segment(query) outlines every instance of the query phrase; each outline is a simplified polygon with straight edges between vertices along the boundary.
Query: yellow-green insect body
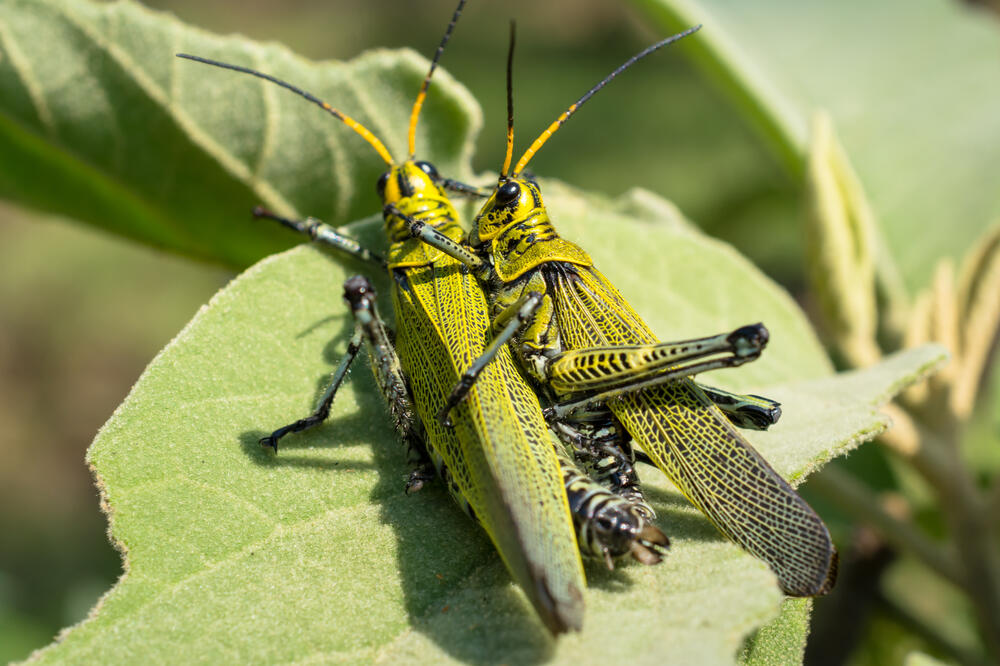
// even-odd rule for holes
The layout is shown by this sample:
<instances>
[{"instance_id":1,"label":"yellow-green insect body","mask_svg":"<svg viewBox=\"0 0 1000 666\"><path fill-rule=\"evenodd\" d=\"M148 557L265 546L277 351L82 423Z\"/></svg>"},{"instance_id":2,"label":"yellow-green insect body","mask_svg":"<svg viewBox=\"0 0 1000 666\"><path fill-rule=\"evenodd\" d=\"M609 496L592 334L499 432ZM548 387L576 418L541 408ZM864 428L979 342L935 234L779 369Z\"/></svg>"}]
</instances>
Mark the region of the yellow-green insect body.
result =
<instances>
[{"instance_id":1,"label":"yellow-green insect body","mask_svg":"<svg viewBox=\"0 0 1000 666\"><path fill-rule=\"evenodd\" d=\"M358 275L345 283L345 293L357 325L347 351L314 413L273 432L260 443L275 449L283 436L319 425L328 415L332 401L363 341L367 342L372 368L400 435L413 451L426 447L449 483L449 489L485 528L516 582L522 587L546 626L555 633L582 627L584 574L561 470L538 401L509 354L502 355L454 416L454 429L440 425L435 415L444 407L448 391L468 364L483 352L488 341L490 322L483 289L460 262L409 237L406 224L423 224L456 245L465 239L457 214L442 186L447 183L466 193L475 189L442 178L430 164L413 159L416 122L437 60L463 5L461 0L414 104L409 131L409 158L396 163L385 145L361 124L325 102L288 83L247 68L186 55L182 57L254 75L293 91L345 123L373 147L389 168L378 183L390 247L385 263L358 243L318 220L289 220L259 208L256 215L276 220L327 245L388 268L398 331L394 341L378 315L370 282ZM425 471L417 469L409 487L419 487Z\"/></svg>"},{"instance_id":2,"label":"yellow-green insect body","mask_svg":"<svg viewBox=\"0 0 1000 666\"><path fill-rule=\"evenodd\" d=\"M427 441L445 463L456 486L491 537L515 579L519 581L549 627L555 631L581 627L584 578L560 469L537 399L520 374L509 354L501 355L454 416L454 429L441 425L435 417L445 404L447 393L463 371L486 347L490 323L485 296L475 277L460 262L407 236L406 223L392 213L386 216L387 233L393 241L387 258L393 281L392 295L398 329L396 346L410 382L416 408L427 433ZM454 210L443 191L420 167L409 161L390 170L384 190L385 203L395 204L405 216L428 223L457 243L465 237Z\"/></svg>"},{"instance_id":3,"label":"yellow-green insect body","mask_svg":"<svg viewBox=\"0 0 1000 666\"><path fill-rule=\"evenodd\" d=\"M510 61L508 65L508 115L507 154L497 187L478 215L466 250L441 241L438 246L462 261L486 283L498 336L490 351L509 339L522 367L555 404L549 410L572 424L575 410L586 404L592 415L606 405L609 422L621 424L637 445L724 534L772 566L786 594L802 596L827 593L835 580L838 556L823 521L745 440L713 400L736 412L733 421L749 427L766 427L780 412L776 403L754 396L735 396L714 389L707 393L689 378L698 372L736 366L759 357L769 336L762 324L746 326L726 334L674 343L661 343L615 287L600 273L584 250L559 236L546 210L537 183L520 175L536 151L580 106L619 73L644 56L699 29L695 28L658 42L630 59L579 99L539 136L508 175L513 143ZM489 354L475 360L449 398L448 406L460 404L463 392L489 363Z\"/></svg>"},{"instance_id":4,"label":"yellow-green insect body","mask_svg":"<svg viewBox=\"0 0 1000 666\"><path fill-rule=\"evenodd\" d=\"M644 451L691 502L703 512L728 537L773 566L784 591L791 595L813 595L828 592L836 570L836 554L823 521L749 444L699 386L691 379L681 379L616 396L606 405ZM498 285L491 296L494 317L517 306L532 291L542 302L518 339L514 352L527 372L558 402L570 393L562 386L585 391L589 386L560 376L556 360L571 351L598 348L610 358L616 346L654 346L658 339L620 293L595 267L583 250L557 235L542 202L537 184L516 176L506 179L483 208L470 239L471 246L485 248L495 268ZM595 364L594 378L606 386L615 386L614 376L630 374L628 367Z\"/></svg>"}]
</instances>

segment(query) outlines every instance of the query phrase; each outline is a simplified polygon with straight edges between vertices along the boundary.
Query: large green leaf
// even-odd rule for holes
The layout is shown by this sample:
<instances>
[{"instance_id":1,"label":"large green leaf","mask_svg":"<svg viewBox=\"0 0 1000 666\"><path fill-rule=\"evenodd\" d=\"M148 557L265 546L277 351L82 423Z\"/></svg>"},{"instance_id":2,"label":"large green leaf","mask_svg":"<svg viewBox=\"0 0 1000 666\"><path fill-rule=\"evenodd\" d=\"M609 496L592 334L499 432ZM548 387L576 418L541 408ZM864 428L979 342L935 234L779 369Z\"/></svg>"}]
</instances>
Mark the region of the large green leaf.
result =
<instances>
[{"instance_id":1,"label":"large green leaf","mask_svg":"<svg viewBox=\"0 0 1000 666\"><path fill-rule=\"evenodd\" d=\"M801 173L810 115L819 108L828 110L876 211L902 275L912 289L926 285L938 257L945 255L958 259L1000 214L1000 72L995 65L1000 53L1000 32L993 17L953 0L893 0L876 5L860 0L797 3L777 0L749 3L726 0L635 0L669 31L695 22L706 25L688 48L733 92L747 115L755 120L793 173Z\"/></svg>"},{"instance_id":2,"label":"large green leaf","mask_svg":"<svg viewBox=\"0 0 1000 666\"><path fill-rule=\"evenodd\" d=\"M552 641L513 585L486 537L435 484L413 497L403 493L407 467L367 371L357 370L339 395L328 425L288 440L277 458L263 454L256 443L262 433L305 413L341 353L352 326L339 301L340 283L353 270L305 246L261 261L220 292L155 360L98 436L88 453L110 517L112 535L123 551L127 572L89 618L35 658L42 662L202 661L207 663L260 661L381 662L500 661L605 662L623 657L642 663L733 663L746 635L778 617L783 599L768 568L725 540L654 469L643 470L660 523L673 538L673 550L661 566L590 567L584 632ZM799 481L812 466L872 436L887 425L876 407L941 360L937 348L918 349L863 372L835 376L794 302L731 249L694 232L645 194L617 203L580 198L560 186L546 185L553 212L565 234L582 242L664 338L702 334L756 320L767 321L774 340L762 361L730 373L731 386L753 384L780 396L787 416L767 437L751 437L782 473ZM783 655L801 653L807 608L795 604L747 649L749 663L779 663ZM366 238L377 234L376 220L355 227Z\"/></svg>"},{"instance_id":3,"label":"large green leaf","mask_svg":"<svg viewBox=\"0 0 1000 666\"><path fill-rule=\"evenodd\" d=\"M67 215L153 245L241 267L293 242L271 224L253 223L250 208L259 202L286 214L315 215L337 225L373 213L379 205L372 186L385 165L361 137L307 101L259 79L174 58L182 51L262 69L307 89L372 128L398 159L406 154L406 120L428 63L412 52L371 51L347 63L309 63L282 46L209 34L127 1L97 4L80 0L8 0L0 4L0 197ZM421 154L452 176L467 177L471 138L481 122L476 102L443 71L437 75L416 140Z\"/></svg>"},{"instance_id":4,"label":"large green leaf","mask_svg":"<svg viewBox=\"0 0 1000 666\"><path fill-rule=\"evenodd\" d=\"M755 635L748 640L741 657L741 663L751 666L779 666L789 664L802 663L809 627L810 614L813 603L811 599L796 599L790 598L783 601L781 614L770 623L757 631Z\"/></svg>"}]
</instances>

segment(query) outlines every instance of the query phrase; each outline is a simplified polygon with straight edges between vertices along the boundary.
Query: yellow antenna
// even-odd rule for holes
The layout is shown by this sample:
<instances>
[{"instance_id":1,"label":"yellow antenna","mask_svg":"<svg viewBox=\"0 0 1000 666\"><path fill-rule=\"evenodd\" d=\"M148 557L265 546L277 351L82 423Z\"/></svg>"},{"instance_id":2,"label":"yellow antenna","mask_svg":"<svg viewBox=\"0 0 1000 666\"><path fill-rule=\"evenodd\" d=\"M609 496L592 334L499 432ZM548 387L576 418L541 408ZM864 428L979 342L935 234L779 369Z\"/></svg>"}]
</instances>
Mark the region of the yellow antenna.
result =
<instances>
[{"instance_id":1,"label":"yellow antenna","mask_svg":"<svg viewBox=\"0 0 1000 666\"><path fill-rule=\"evenodd\" d=\"M516 25L513 19L510 24L510 30L506 77L507 109L506 152L500 176L501 181L508 177L508 171L512 160L514 131L513 133L513 118L512 67L515 42Z\"/></svg>"},{"instance_id":2,"label":"yellow antenna","mask_svg":"<svg viewBox=\"0 0 1000 666\"><path fill-rule=\"evenodd\" d=\"M431 79L440 58L465 5L466 0L460 0L451 20L433 58L428 72L424 79L412 110L410 120L408 135L408 141L409 159L413 159L415 155L415 138L417 122L430 84Z\"/></svg>"},{"instance_id":3,"label":"yellow antenna","mask_svg":"<svg viewBox=\"0 0 1000 666\"><path fill-rule=\"evenodd\" d=\"M564 112L534 141L515 166L513 173L514 177L520 174L534 155L544 144L577 110L597 92L617 76L639 60L667 45L677 41L699 30L702 25L697 25L682 32L671 36L654 44L633 56L616 69L574 103Z\"/></svg>"},{"instance_id":4,"label":"yellow antenna","mask_svg":"<svg viewBox=\"0 0 1000 666\"><path fill-rule=\"evenodd\" d=\"M188 54L177 54L178 57L222 68L252 75L276 84L297 94L325 110L357 133L374 148L381 158L391 167L394 163L392 157L386 147L373 133L360 123L315 96L284 81L258 71L248 68Z\"/></svg>"}]
</instances>

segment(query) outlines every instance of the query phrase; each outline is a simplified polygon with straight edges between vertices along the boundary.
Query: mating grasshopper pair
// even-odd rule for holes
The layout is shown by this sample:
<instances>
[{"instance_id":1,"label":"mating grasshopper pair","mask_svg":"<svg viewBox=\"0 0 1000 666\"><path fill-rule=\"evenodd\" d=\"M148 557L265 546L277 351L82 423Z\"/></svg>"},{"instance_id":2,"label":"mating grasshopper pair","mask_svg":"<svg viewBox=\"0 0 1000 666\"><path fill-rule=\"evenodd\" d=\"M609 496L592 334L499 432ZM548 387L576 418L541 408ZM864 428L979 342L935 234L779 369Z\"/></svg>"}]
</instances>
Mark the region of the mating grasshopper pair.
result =
<instances>
[{"instance_id":1,"label":"mating grasshopper pair","mask_svg":"<svg viewBox=\"0 0 1000 666\"><path fill-rule=\"evenodd\" d=\"M508 120L506 157L496 189L476 217L467 247L459 247L419 221L411 221L411 233L463 263L485 286L497 335L486 354L474 362L450 396L445 413L463 400L481 370L489 366L492 357L510 340L518 363L546 396L550 418L564 427L602 421L609 428L622 427L650 461L664 471L678 489L728 537L771 565L784 592L797 597L828 593L836 578L837 554L823 521L742 437L712 399L719 399L724 408L737 407L733 421L745 427L767 426L778 414L777 405L757 396L734 396L702 388L689 377L704 371L737 366L758 358L769 338L762 324L746 326L727 334L675 343L658 343L654 334L580 247L558 236L545 208L538 184L522 175L531 158L556 130L602 87L637 60L699 29L694 28L659 42L634 56L571 105L530 145L510 173L513 144L510 63L508 67Z\"/></svg>"},{"instance_id":2,"label":"mating grasshopper pair","mask_svg":"<svg viewBox=\"0 0 1000 666\"><path fill-rule=\"evenodd\" d=\"M634 474L632 439L725 534L771 564L787 594L821 594L830 588L836 555L822 521L729 424L766 428L781 412L767 399L702 389L687 377L714 367L731 367L757 357L766 342L766 330L758 324L727 335L681 343L659 343L617 291L595 270L583 250L557 236L546 214L537 185L519 175L536 150L585 100L633 62L688 33L664 40L624 64L564 113L528 150L508 177L512 146L512 113L508 112L508 150L500 183L478 216L468 246L445 188L475 194L477 189L442 178L430 164L413 160L416 122L438 59L465 2L461 1L421 87L411 115L408 159L397 165L383 144L359 123L302 90L253 70L202 60L270 80L314 102L358 132L390 167L378 183L390 246L387 262L317 220L292 221L258 210L322 242L389 269L398 330L394 342L378 316L370 283L358 276L345 283L345 295L358 322L349 347L315 413L276 431L261 443L277 448L278 438L323 422L352 360L366 339L377 381L416 466L407 488L419 488L434 463L456 498L478 518L550 631L577 629L582 625L584 575L576 547L607 559L629 553L647 564L658 562L668 540L655 526ZM537 393L546 398L549 423L569 448L553 447ZM508 62L508 104L509 110L513 40ZM597 484L586 472L597 475L607 487Z\"/></svg>"}]
</instances>

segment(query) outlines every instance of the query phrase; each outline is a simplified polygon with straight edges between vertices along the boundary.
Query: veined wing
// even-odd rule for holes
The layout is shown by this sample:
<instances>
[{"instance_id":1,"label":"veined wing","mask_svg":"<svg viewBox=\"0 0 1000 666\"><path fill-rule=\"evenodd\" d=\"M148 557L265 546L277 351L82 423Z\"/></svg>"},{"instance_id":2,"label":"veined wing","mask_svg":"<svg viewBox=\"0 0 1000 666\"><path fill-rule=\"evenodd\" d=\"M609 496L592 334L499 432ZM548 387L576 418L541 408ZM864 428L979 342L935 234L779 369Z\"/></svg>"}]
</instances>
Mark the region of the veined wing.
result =
<instances>
[{"instance_id":1,"label":"veined wing","mask_svg":"<svg viewBox=\"0 0 1000 666\"><path fill-rule=\"evenodd\" d=\"M474 277L455 264L443 263L407 273L408 280L397 281L395 292L400 354L410 374L417 410L427 429L429 443L437 449L513 575L534 604L543 620L555 632L582 627L584 575L561 475L537 399L519 373L506 349L476 383L467 400L453 412L454 431L440 426L436 416L461 373L484 349L490 322L484 296Z\"/></svg>"},{"instance_id":2,"label":"veined wing","mask_svg":"<svg viewBox=\"0 0 1000 666\"><path fill-rule=\"evenodd\" d=\"M836 567L836 553L825 525L812 509L735 430L720 411L690 379L626 395L610 408L640 445L691 502L711 519L724 534L769 564L778 576L783 592L793 596L810 596L827 592L832 585Z\"/></svg>"},{"instance_id":3,"label":"veined wing","mask_svg":"<svg viewBox=\"0 0 1000 666\"><path fill-rule=\"evenodd\" d=\"M796 596L810 596L827 592L835 580L837 556L827 529L817 514L730 424L724 415L691 380L681 380L621 396L608 406L642 448L692 504L702 511L725 535L771 565L785 594ZM547 274L563 340L568 348L583 348L613 344L630 345L655 343L655 336L608 280L595 270L562 265Z\"/></svg>"}]
</instances>

